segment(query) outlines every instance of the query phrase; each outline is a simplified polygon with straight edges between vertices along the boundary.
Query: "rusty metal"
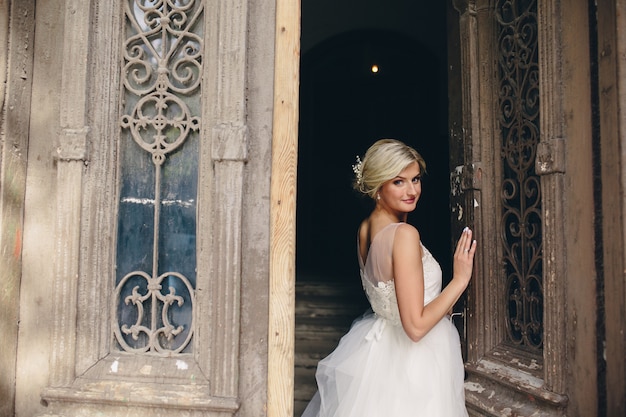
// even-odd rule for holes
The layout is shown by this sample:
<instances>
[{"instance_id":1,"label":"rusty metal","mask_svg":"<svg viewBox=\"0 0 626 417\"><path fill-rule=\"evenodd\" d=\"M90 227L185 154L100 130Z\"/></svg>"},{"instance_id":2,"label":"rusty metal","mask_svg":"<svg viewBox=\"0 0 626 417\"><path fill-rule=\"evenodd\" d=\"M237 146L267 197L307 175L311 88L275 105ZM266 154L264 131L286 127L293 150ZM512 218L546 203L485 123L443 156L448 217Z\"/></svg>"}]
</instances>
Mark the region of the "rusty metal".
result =
<instances>
[{"instance_id":1,"label":"rusty metal","mask_svg":"<svg viewBox=\"0 0 626 417\"><path fill-rule=\"evenodd\" d=\"M502 143L501 154L503 163L502 170L501 201L503 210L501 216L501 241L503 246L506 287L505 293L508 313L507 322L508 342L535 351L541 351L543 344L542 212L540 179L535 170L535 162L539 140L539 78L537 4L536 0L499 0L496 9L496 18L498 23L499 69L499 121Z\"/></svg>"},{"instance_id":2,"label":"rusty metal","mask_svg":"<svg viewBox=\"0 0 626 417\"><path fill-rule=\"evenodd\" d=\"M123 114L120 125L130 139L151 156L154 171L146 178L153 178L154 199L122 197L121 202L149 205L153 207L153 231L152 255L152 270L148 272L140 270L131 271L123 275L115 288L113 312L114 322L113 333L120 349L128 352L162 354L169 355L182 352L192 340L195 292L192 279L177 271L161 272L159 264L162 214L160 208L169 204L188 205L196 202L166 200L161 196L162 178L168 156L179 150L200 127L200 118L193 115L200 89L202 66L202 34L203 2L192 0L171 2L167 1L127 0L125 4L126 37L123 50L122 76L124 88ZM176 306L181 307L187 299L191 306L191 319L179 324L172 323L171 310ZM125 161L132 164L140 161ZM178 335L184 340L175 340Z\"/></svg>"}]
</instances>

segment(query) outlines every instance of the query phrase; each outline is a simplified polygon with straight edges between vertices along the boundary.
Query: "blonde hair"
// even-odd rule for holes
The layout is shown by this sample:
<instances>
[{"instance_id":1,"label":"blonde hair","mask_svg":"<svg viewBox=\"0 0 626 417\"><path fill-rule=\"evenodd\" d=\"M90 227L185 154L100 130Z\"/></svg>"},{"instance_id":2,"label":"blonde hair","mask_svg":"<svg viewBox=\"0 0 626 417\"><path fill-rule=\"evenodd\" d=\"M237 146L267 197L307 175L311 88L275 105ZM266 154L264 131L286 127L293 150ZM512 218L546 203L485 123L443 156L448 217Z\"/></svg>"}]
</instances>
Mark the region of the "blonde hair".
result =
<instances>
[{"instance_id":1,"label":"blonde hair","mask_svg":"<svg viewBox=\"0 0 626 417\"><path fill-rule=\"evenodd\" d=\"M417 162L420 168L420 174L426 173L426 164L423 158L416 150L400 141L393 139L381 139L374 143L366 152L362 161L357 156L357 164L353 166L356 178L353 185L356 190L369 196L374 199L378 191L383 184L399 175L402 171L412 163Z\"/></svg>"}]
</instances>

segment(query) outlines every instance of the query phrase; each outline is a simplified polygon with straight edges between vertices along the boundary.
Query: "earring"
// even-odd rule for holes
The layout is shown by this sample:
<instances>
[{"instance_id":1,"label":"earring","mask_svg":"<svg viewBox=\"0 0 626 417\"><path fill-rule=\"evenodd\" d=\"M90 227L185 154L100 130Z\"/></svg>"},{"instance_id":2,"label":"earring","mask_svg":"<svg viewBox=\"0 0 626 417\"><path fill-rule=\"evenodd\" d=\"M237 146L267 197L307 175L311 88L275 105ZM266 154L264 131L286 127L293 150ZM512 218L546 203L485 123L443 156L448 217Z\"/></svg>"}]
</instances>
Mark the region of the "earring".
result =
<instances>
[{"instance_id":1,"label":"earring","mask_svg":"<svg viewBox=\"0 0 626 417\"><path fill-rule=\"evenodd\" d=\"M377 200L380 200L380 196L381 195L377 194Z\"/></svg>"}]
</instances>

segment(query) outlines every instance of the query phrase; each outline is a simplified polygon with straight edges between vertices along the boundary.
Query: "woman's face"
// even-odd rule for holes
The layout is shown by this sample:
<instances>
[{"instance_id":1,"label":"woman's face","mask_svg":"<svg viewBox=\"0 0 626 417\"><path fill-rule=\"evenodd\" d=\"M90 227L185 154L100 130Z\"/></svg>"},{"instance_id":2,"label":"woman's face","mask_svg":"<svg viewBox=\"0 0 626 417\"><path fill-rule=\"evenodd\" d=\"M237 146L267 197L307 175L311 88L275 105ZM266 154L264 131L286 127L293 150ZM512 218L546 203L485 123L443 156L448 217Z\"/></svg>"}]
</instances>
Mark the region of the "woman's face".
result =
<instances>
[{"instance_id":1,"label":"woman's face","mask_svg":"<svg viewBox=\"0 0 626 417\"><path fill-rule=\"evenodd\" d=\"M380 199L377 200L377 204L390 211L396 213L408 213L414 210L421 194L421 174L419 165L416 161L408 166L394 178L384 183L379 190Z\"/></svg>"}]
</instances>

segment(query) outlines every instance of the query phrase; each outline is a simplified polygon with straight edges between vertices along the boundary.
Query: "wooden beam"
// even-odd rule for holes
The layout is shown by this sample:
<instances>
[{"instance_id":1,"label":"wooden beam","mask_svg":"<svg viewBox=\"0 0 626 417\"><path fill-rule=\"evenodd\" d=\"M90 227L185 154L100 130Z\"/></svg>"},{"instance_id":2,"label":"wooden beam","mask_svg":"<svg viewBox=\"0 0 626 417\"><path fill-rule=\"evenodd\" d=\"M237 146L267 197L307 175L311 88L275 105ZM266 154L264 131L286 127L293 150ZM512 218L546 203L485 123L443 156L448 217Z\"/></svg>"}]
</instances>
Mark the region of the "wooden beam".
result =
<instances>
[{"instance_id":1,"label":"wooden beam","mask_svg":"<svg viewBox=\"0 0 626 417\"><path fill-rule=\"evenodd\" d=\"M275 61L271 181L270 234L268 362L268 386L267 417L293 417L294 377L295 314L295 233L298 115L299 72L300 50L300 1L286 0L277 0L276 9Z\"/></svg>"},{"instance_id":2,"label":"wooden beam","mask_svg":"<svg viewBox=\"0 0 626 417\"><path fill-rule=\"evenodd\" d=\"M599 398L606 401L606 415L626 415L626 322L625 235L625 199L624 195L625 179L625 164L624 145L626 137L624 127L626 104L624 69L626 65L626 33L623 28L626 21L626 3L607 0L599 0L597 5L599 101L602 202L602 225L604 317L599 318L604 324L603 336L604 352L598 352L605 361L605 381L602 381L606 390L606 399Z\"/></svg>"},{"instance_id":3,"label":"wooden beam","mask_svg":"<svg viewBox=\"0 0 626 417\"><path fill-rule=\"evenodd\" d=\"M0 385L0 416L11 416L15 414L16 376L16 363L18 339L19 304L22 275L22 242L24 227L24 203L26 192L26 181L33 66L34 16L35 1L17 1L0 0L0 259L0 343L0 373L4 382Z\"/></svg>"}]
</instances>

